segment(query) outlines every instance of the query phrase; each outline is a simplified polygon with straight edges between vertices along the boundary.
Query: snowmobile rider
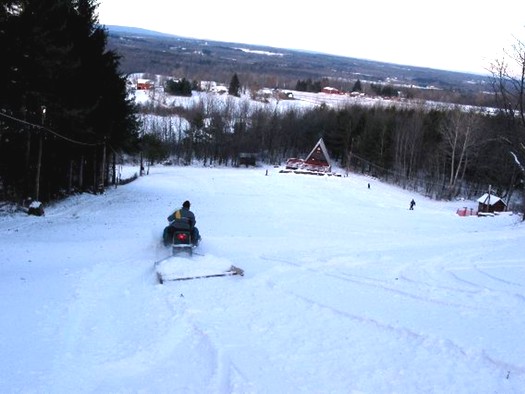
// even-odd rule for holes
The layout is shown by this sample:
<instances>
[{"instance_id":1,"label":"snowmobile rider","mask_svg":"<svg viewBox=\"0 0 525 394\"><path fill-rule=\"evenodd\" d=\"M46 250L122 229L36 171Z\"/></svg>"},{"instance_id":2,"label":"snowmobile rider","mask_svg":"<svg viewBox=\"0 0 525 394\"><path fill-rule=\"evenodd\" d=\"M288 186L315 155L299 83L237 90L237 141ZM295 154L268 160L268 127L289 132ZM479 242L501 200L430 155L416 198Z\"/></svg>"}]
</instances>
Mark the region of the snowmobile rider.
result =
<instances>
[{"instance_id":1,"label":"snowmobile rider","mask_svg":"<svg viewBox=\"0 0 525 394\"><path fill-rule=\"evenodd\" d=\"M163 234L163 238L165 245L170 244L174 231L181 222L189 224L190 229L193 242L193 244L197 245L201 238L197 227L195 227L196 221L195 215L190 209L191 203L186 200L182 205L182 207L171 214L167 219L171 224L165 228Z\"/></svg>"}]
</instances>

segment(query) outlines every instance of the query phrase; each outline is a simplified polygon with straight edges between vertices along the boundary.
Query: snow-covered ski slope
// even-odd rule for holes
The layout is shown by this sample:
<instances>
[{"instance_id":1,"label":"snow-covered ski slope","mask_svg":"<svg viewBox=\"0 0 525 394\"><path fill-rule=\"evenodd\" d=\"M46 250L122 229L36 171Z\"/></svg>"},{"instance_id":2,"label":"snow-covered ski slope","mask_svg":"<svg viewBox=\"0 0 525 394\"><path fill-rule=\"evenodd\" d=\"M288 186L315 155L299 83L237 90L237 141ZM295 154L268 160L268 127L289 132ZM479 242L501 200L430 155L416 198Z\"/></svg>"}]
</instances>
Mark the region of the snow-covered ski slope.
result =
<instances>
[{"instance_id":1,"label":"snow-covered ski slope","mask_svg":"<svg viewBox=\"0 0 525 394\"><path fill-rule=\"evenodd\" d=\"M149 175L99 196L81 195L47 208L45 217L30 217L20 214L0 217L0 385L2 393L507 393L525 393L525 259L523 255L525 228L518 216L458 217L455 210L475 202L437 202L354 174L343 178L280 174L273 168L248 169L177 167L153 167ZM203 240L197 251L209 260L244 268L245 275L157 284L153 264L170 253L159 242L167 216L185 200L190 199ZM414 211L407 210L412 197L418 202Z\"/></svg>"}]
</instances>

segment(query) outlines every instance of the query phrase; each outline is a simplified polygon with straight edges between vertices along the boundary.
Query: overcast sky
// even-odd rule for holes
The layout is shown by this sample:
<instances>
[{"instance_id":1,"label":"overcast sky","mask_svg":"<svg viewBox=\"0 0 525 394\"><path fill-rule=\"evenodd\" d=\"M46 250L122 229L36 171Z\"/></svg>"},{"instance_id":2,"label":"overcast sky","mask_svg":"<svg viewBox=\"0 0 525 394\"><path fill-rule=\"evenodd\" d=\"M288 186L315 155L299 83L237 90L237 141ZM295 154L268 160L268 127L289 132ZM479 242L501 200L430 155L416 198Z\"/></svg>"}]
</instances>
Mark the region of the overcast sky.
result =
<instances>
[{"instance_id":1,"label":"overcast sky","mask_svg":"<svg viewBox=\"0 0 525 394\"><path fill-rule=\"evenodd\" d=\"M286 48L316 51L358 58L456 71L472 72L485 74L492 61L503 56L502 49L509 49L516 37L525 42L525 0L442 0L438 1L412 0L324 0L313 3L296 0L266 0L257 2L236 0L197 0L177 1L155 0L99 0L99 19L102 24L138 27L193 38L263 45L279 48Z\"/></svg>"}]
</instances>

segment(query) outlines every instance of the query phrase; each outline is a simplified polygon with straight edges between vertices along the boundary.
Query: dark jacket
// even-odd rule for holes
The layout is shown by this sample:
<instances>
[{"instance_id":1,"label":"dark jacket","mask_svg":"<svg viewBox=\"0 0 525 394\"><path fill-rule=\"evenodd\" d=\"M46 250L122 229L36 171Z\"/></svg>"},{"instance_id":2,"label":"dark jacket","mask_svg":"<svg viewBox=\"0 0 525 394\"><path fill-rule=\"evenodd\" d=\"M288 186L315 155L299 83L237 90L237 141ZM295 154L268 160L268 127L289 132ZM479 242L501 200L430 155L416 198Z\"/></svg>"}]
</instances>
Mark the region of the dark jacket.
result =
<instances>
[{"instance_id":1,"label":"dark jacket","mask_svg":"<svg viewBox=\"0 0 525 394\"><path fill-rule=\"evenodd\" d=\"M194 229L196 222L195 214L194 216L193 212L186 208L183 207L177 210L167 218L171 225L174 222L181 221L181 220L186 222L189 223L190 227Z\"/></svg>"}]
</instances>

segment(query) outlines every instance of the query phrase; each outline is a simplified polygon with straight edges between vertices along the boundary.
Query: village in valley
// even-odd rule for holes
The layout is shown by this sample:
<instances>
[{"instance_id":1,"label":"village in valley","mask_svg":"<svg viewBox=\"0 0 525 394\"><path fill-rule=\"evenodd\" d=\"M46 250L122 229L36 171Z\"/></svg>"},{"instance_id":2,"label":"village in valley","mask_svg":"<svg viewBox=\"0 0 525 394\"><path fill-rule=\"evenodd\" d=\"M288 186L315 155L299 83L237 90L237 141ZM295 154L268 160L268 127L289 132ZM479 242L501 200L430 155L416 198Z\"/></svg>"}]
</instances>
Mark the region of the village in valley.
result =
<instances>
[{"instance_id":1,"label":"village in valley","mask_svg":"<svg viewBox=\"0 0 525 394\"><path fill-rule=\"evenodd\" d=\"M228 96L228 86L214 81L200 81L199 91L193 91L190 97L173 96L165 94L164 83L171 78L164 76L157 76L153 79L143 77L143 74L134 74L128 77L128 90L136 102L142 104L154 102L169 108L178 106L189 107L200 101L212 100L215 105L231 100L238 102L249 102L249 105L264 106L272 106L276 109L284 111L290 108L314 108L320 105L325 105L336 108L342 108L348 105L355 105L369 107L379 106L384 107L390 106L412 108L422 107L447 109L451 107L451 103L445 103L402 99L397 97L386 97L374 96L368 97L364 92L345 92L329 86L322 87L321 91L317 93L277 89L263 88L255 92L246 91L239 97ZM288 158L282 166L281 173L288 173L340 177L344 174L348 177L348 170L334 167L325 143L322 137L312 148L310 152L303 158ZM463 207L459 207L456 212L458 216L492 216L508 211L507 202L489 190L475 198L478 204L477 209ZM240 152L238 162L241 166L254 166L258 165L259 154L251 152ZM182 128L176 132L184 132L189 126L187 121L180 119L172 125ZM464 106L463 111L469 111L476 110L482 112L491 112L493 108L474 108L470 106Z\"/></svg>"},{"instance_id":2,"label":"village in valley","mask_svg":"<svg viewBox=\"0 0 525 394\"><path fill-rule=\"evenodd\" d=\"M6 1L0 21L0 39L3 44L0 120L0 383L3 393L70 393L351 394L525 393L525 265L522 252L525 235L525 79L505 74L505 66L490 76L387 63L312 52L188 38L130 27L107 27L97 22L97 1L30 1ZM216 28L194 12L174 3L177 12L167 12L166 3L148 7L156 27L162 15L169 24ZM407 18L386 12L384 25L356 11L350 18L360 17L382 42ZM348 45L349 28L345 24L340 37L311 30L321 45L334 42ZM123 2L116 15L135 9L142 23L146 18L144 6ZM424 14L402 27L430 32ZM213 2L203 9L217 22L217 8L231 12L223 3ZM293 10L281 27L295 30L300 20ZM452 16L464 31L465 16L454 8ZM275 7L266 6L265 23L275 16ZM523 42L516 57L524 71ZM313 11L309 26L325 16ZM431 51L436 52L427 35L419 34ZM252 14L244 20L263 30ZM241 24L229 23L238 37ZM442 25L431 31L443 35Z\"/></svg>"}]
</instances>

